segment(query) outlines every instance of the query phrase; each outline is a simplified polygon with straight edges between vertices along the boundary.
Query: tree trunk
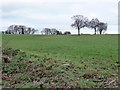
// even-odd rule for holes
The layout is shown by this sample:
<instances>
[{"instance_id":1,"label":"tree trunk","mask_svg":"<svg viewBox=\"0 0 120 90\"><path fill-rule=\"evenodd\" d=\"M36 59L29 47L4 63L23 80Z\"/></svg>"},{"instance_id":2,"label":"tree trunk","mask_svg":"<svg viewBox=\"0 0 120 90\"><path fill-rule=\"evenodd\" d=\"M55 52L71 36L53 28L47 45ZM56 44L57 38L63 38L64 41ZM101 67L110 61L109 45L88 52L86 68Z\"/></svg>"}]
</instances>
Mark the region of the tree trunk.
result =
<instances>
[{"instance_id":1,"label":"tree trunk","mask_svg":"<svg viewBox=\"0 0 120 90\"><path fill-rule=\"evenodd\" d=\"M80 28L78 26L78 37L80 34Z\"/></svg>"},{"instance_id":2,"label":"tree trunk","mask_svg":"<svg viewBox=\"0 0 120 90\"><path fill-rule=\"evenodd\" d=\"M102 30L100 30L100 36L102 34Z\"/></svg>"},{"instance_id":3,"label":"tree trunk","mask_svg":"<svg viewBox=\"0 0 120 90\"><path fill-rule=\"evenodd\" d=\"M94 28L95 32L94 34L96 35L96 28Z\"/></svg>"}]
</instances>

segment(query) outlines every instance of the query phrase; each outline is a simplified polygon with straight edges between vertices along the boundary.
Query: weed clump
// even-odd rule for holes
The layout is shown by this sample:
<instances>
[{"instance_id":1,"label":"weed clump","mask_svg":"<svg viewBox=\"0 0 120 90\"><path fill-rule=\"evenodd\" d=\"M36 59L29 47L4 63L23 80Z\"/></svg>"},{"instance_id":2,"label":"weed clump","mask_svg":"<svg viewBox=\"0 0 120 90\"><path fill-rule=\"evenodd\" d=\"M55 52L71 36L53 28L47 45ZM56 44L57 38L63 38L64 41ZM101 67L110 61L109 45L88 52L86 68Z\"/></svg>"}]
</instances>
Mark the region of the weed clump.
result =
<instances>
[{"instance_id":1,"label":"weed clump","mask_svg":"<svg viewBox=\"0 0 120 90\"><path fill-rule=\"evenodd\" d=\"M27 88L74 88L78 87L82 88L85 87L89 88L94 87L100 88L98 87L110 87L111 84L113 87L117 87L117 83L118 81L113 77L118 77L116 76L109 78L105 78L103 75L99 76L99 72L93 71L88 72L87 70L86 63L84 62L83 64L81 61L81 66L79 66L76 64L70 61L55 60L55 59L47 57L48 56L42 57L34 55L29 55L22 51L18 49L6 48L8 49L3 49L2 62L2 84L3 88L22 88L20 87ZM85 72L86 70L87 72Z\"/></svg>"}]
</instances>

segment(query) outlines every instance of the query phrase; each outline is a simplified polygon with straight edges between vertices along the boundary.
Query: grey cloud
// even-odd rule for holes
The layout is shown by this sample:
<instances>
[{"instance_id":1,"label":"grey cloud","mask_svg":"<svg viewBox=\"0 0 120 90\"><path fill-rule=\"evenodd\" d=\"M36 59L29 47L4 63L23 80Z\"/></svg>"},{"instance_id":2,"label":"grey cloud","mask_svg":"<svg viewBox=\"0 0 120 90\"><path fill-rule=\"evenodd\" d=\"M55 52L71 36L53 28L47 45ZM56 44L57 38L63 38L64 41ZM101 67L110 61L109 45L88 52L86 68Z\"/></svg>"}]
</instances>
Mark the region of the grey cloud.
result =
<instances>
[{"instance_id":1,"label":"grey cloud","mask_svg":"<svg viewBox=\"0 0 120 90\"><path fill-rule=\"evenodd\" d=\"M117 10L116 12L117 7L117 3L109 2L93 2L89 3L85 2L86 3L82 2L80 3L74 2L70 3L72 2L54 3L53 3L37 4L22 3L22 2L20 3L14 3L8 4L10 3L3 4L1 10L2 8L2 19L4 23L8 22L9 21L9 24L13 24L11 23L10 22L18 23L22 23L30 25L35 24L32 26L36 26L37 28L41 28L47 26L52 26L63 29L70 29L71 20L70 16L71 17L76 14L81 14L89 18L89 19L93 18L97 18L104 22L110 23L108 24L111 25L117 25Z\"/></svg>"}]
</instances>

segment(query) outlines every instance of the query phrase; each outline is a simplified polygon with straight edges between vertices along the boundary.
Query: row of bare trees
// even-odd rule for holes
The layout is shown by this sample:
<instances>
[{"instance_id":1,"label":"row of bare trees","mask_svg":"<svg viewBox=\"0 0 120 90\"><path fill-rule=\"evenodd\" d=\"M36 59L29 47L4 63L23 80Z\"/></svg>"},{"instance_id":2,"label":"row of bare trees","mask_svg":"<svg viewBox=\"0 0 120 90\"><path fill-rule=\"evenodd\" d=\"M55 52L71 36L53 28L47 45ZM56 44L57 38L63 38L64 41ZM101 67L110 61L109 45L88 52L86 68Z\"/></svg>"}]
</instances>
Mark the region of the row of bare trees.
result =
<instances>
[{"instance_id":1,"label":"row of bare trees","mask_svg":"<svg viewBox=\"0 0 120 90\"><path fill-rule=\"evenodd\" d=\"M33 34L37 31L39 31L35 29L30 27L27 27L23 25L10 25L6 31L2 31L2 34ZM64 34L67 35L72 33L68 31L66 31L63 33L60 31L54 28L44 28L41 32L42 34L49 35L60 35Z\"/></svg>"},{"instance_id":2,"label":"row of bare trees","mask_svg":"<svg viewBox=\"0 0 120 90\"><path fill-rule=\"evenodd\" d=\"M95 35L97 31L98 32L101 34L104 33L102 32L107 30L107 23L101 22L96 18L89 21L87 17L85 17L82 15L73 15L75 16L71 17L73 21L74 22L70 25L73 27L77 29L78 31L78 35L80 35L80 32L81 28L87 27L88 28L94 29L94 33ZM30 27L27 27L23 25L11 25L11 27L10 25L6 31L2 31L3 34L33 34L37 31L39 31L35 29ZM41 32L42 34L49 35L61 35L62 33L62 32L54 28L44 28ZM67 34L72 34L68 31L63 33L66 35Z\"/></svg>"},{"instance_id":3,"label":"row of bare trees","mask_svg":"<svg viewBox=\"0 0 120 90\"><path fill-rule=\"evenodd\" d=\"M3 34L33 34L37 31L39 31L31 27L27 27L23 25L10 25L6 31L2 31Z\"/></svg>"},{"instance_id":4,"label":"row of bare trees","mask_svg":"<svg viewBox=\"0 0 120 90\"><path fill-rule=\"evenodd\" d=\"M44 28L41 32L42 34L49 35L61 35L62 33L63 32L56 30L58 29L52 28Z\"/></svg>"},{"instance_id":5,"label":"row of bare trees","mask_svg":"<svg viewBox=\"0 0 120 90\"><path fill-rule=\"evenodd\" d=\"M71 34L71 32L70 31L66 31L63 33L60 31L54 28L44 28L41 32L42 34L49 35L64 35L62 34L67 35Z\"/></svg>"},{"instance_id":6,"label":"row of bare trees","mask_svg":"<svg viewBox=\"0 0 120 90\"><path fill-rule=\"evenodd\" d=\"M101 22L96 18L89 21L88 18L81 15L76 15L72 17L73 20L73 24L72 22L71 26L76 28L78 31L78 35L80 35L80 29L86 27L94 29L94 34L96 34L97 30L101 35L102 33L102 32L107 30L107 23Z\"/></svg>"}]
</instances>

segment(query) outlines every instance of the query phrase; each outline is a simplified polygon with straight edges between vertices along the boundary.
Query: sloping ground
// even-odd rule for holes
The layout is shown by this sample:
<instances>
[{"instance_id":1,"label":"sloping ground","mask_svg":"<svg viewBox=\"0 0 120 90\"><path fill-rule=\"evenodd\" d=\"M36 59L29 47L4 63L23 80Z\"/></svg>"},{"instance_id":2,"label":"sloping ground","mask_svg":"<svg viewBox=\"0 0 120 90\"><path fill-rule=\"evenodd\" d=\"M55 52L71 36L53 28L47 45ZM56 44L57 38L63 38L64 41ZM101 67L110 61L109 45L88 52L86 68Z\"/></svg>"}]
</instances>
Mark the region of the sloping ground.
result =
<instances>
[{"instance_id":1,"label":"sloping ground","mask_svg":"<svg viewBox=\"0 0 120 90\"><path fill-rule=\"evenodd\" d=\"M99 61L94 58L91 58L94 60L88 61L80 60L78 64L68 60L65 61L61 60L57 60L53 58L50 58L46 56L42 57L32 54L32 55L22 51L18 49L6 48L3 49L2 64L2 84L3 88L47 88L74 88L78 87L83 88L117 88L118 86L118 62L113 62L109 60L103 61ZM109 63L109 64L106 63L110 62Z\"/></svg>"}]
</instances>

